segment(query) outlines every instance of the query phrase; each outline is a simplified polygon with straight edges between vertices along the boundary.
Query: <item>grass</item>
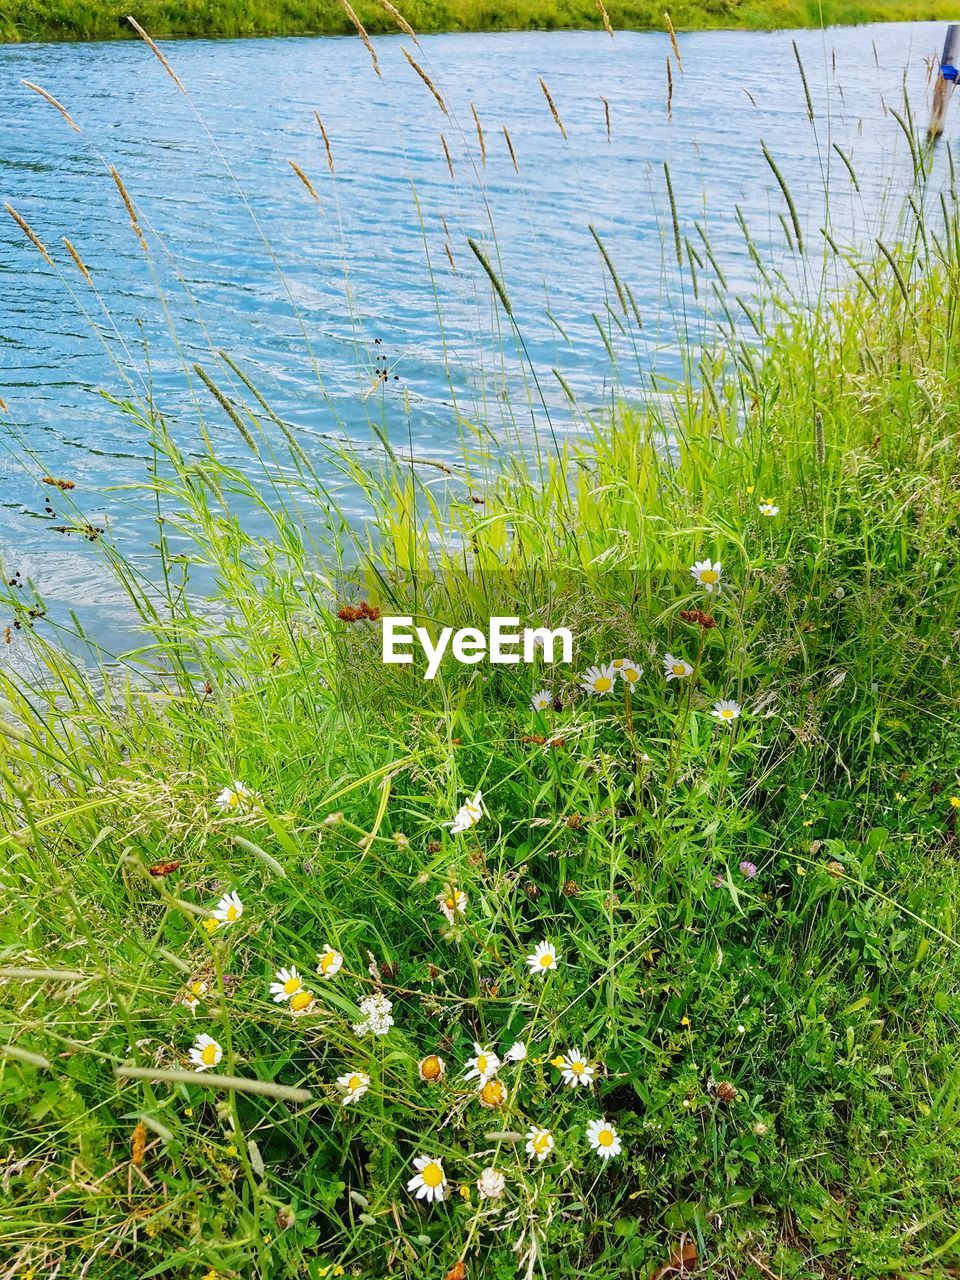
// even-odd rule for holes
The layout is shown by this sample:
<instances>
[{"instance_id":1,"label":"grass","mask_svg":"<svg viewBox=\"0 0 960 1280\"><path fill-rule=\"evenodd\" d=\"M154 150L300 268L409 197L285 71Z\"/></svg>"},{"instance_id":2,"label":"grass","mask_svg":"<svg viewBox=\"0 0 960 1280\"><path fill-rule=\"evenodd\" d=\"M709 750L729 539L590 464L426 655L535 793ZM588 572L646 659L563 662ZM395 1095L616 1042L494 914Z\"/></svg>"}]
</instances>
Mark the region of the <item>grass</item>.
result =
<instances>
[{"instance_id":1,"label":"grass","mask_svg":"<svg viewBox=\"0 0 960 1280\"><path fill-rule=\"evenodd\" d=\"M278 35L353 34L353 26L342 5L331 0L319 4L298 0L148 0L133 5L124 0L6 0L0 15L0 41L105 40L131 37L127 16L131 12L154 37L241 37ZM728 28L760 30L885 21L912 21L956 18L956 8L943 0L828 0L771 0L770 4L735 0L684 0L668 8L677 30ZM603 21L597 4L589 0L412 0L401 9L418 32L511 30L602 29ZM656 0L613 0L606 7L615 29L664 30L664 6ZM370 34L393 33L397 28L388 11L375 0L362 0L353 7Z\"/></svg>"},{"instance_id":2,"label":"grass","mask_svg":"<svg viewBox=\"0 0 960 1280\"><path fill-rule=\"evenodd\" d=\"M672 1266L728 1277L950 1276L960 1266L958 956L960 757L956 647L960 621L960 229L954 183L938 202L922 163L900 228L875 255L843 249L844 289L821 290L836 268L833 248L786 247L744 326L722 321L715 346L687 351L691 375L642 403L618 394L599 418L570 398L580 436L512 447L479 425L441 472L398 456L375 423L378 460L343 445L305 445L269 411L238 356L211 357L195 387L199 422L188 452L149 397L124 408L153 451L140 496L161 515L152 565L86 523L82 491L50 484L58 519L75 525L142 620L140 649L94 669L77 660L68 624L36 617L43 601L5 565L4 608L31 648L32 675L2 672L1 1134L5 1276L481 1277L661 1276ZM500 613L572 627L575 663L504 667L443 665L436 680L381 663L377 611L463 626ZM618 357L640 340L628 283L598 240L598 268L611 285L604 327ZM525 358L492 243L477 246L475 271L499 318L504 351ZM484 1107L465 1069L478 1044L502 1055L515 1040L528 1046ZM694 260L678 211L665 243L685 281L728 301L709 259ZM405 1190L418 1156L441 1159L450 1187L445 1203L427 1207ZM588 666L627 657L646 671L596 697L580 686ZM369 518L360 532L329 498L330 475L348 477L364 491ZM278 970L295 964L314 998L301 1018L269 991ZM597 1117L613 1123L624 1150L605 1167L585 1139ZM578 1048L596 1070L590 1088L567 1088L554 1061ZM389 1000L394 1023L383 1036L356 1027L368 996ZM250 450L242 468L211 443L211 414ZM199 1033L216 1039L222 1058L199 1075L188 1054ZM722 561L722 591L706 593L689 568L706 557ZM530 1126L549 1127L556 1145L541 1164L525 1151ZM546 939L560 959L544 979L525 960ZM507 1179L501 1199L480 1199L476 1183L493 1166ZM480 820L455 835L453 815L480 790ZM370 1087L346 1106L337 1081L360 1072ZM718 699L736 699L744 713L729 725L710 714ZM228 892L244 907L232 923L211 915ZM689 661L691 675L667 682L665 654ZM20 438L21 462L43 478L44 461ZM387 421L403 406L384 389L374 403ZM250 532L251 507L272 523L269 535ZM343 956L340 971L323 976L327 947ZM448 921L441 902L467 895Z\"/></svg>"}]
</instances>

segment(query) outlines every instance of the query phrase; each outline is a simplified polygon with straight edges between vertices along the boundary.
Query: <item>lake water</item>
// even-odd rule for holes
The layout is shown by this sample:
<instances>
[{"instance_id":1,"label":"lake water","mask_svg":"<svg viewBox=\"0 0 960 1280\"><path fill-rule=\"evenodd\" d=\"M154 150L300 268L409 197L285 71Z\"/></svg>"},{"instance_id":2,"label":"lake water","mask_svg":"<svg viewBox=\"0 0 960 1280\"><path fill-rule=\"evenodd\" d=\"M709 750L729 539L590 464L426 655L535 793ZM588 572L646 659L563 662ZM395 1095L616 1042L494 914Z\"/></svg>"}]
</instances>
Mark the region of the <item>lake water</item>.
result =
<instances>
[{"instance_id":1,"label":"lake water","mask_svg":"<svg viewBox=\"0 0 960 1280\"><path fill-rule=\"evenodd\" d=\"M905 139L887 107L902 108L904 83L917 116L925 120L929 62L943 43L943 24L900 24L816 32L682 35L669 117L665 66L670 41L660 34L536 33L426 37L415 53L450 103L446 118L403 56L399 37L376 40L382 81L359 40L330 38L177 43L164 45L218 147L158 62L140 42L0 47L0 196L22 213L53 252L91 320L5 214L0 221L0 397L48 471L76 480L78 504L131 555L145 554L156 532L150 512L111 488L143 475L144 441L98 391L127 395L121 368L139 388L146 343L156 400L186 443L195 435L196 414L182 366L222 346L243 362L277 412L309 433L334 431L368 441L371 416L422 454L442 458L460 437L457 413L503 431L490 290L465 242L496 225L503 276L534 360L554 390L560 430L575 430L548 370L557 365L588 407L609 393L609 360L591 313L603 311L605 282L587 224L595 223L635 296L646 326L639 362L619 370L627 391L641 392L641 372L677 373L677 328L698 336L707 320L673 264L662 164L668 160L684 231L698 247L697 221L707 230L732 294L751 292L755 281L734 212L739 203L763 253L794 268L778 216L785 206L759 146L765 138L791 187L816 261L822 249L824 174L830 175L832 227L838 240L870 246L911 170ZM125 631L123 607L87 544L53 533L44 488L19 465L9 438L0 459L0 551L7 576L19 569L58 607L70 605L105 637ZM104 162L116 164L139 210L154 252L151 270L137 243ZM70 265L60 238L75 242L109 307L109 319ZM224 453L244 461L244 447L206 399L205 414ZM84 130L75 134L54 109L20 84L37 81L63 102ZM791 40L802 51L815 111L811 127ZM384 392L365 398L380 356L392 367ZM321 115L331 141L337 177L329 174L314 111ZM544 77L569 135L562 139L537 82ZM859 173L860 193L854 190L831 144L839 142ZM308 174L321 200L315 205L289 166L292 159ZM485 128L486 164L482 163L471 103ZM502 126L509 128L519 167L515 173ZM361 514L359 499L346 490L344 504ZM174 342L158 293L177 329Z\"/></svg>"}]
</instances>

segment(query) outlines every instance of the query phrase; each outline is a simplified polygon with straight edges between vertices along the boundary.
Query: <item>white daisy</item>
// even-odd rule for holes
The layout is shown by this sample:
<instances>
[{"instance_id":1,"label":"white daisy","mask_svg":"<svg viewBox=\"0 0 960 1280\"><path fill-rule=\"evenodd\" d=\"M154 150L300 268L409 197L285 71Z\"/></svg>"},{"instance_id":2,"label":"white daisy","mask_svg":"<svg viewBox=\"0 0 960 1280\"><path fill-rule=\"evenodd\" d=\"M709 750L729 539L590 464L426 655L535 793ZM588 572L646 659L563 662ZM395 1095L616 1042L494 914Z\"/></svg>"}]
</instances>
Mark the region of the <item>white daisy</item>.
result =
<instances>
[{"instance_id":1,"label":"white daisy","mask_svg":"<svg viewBox=\"0 0 960 1280\"><path fill-rule=\"evenodd\" d=\"M318 969L322 977L327 980L331 979L341 970L343 963L343 955L328 944L318 956Z\"/></svg>"},{"instance_id":2,"label":"white daisy","mask_svg":"<svg viewBox=\"0 0 960 1280\"><path fill-rule=\"evenodd\" d=\"M621 661L621 666L617 669L620 676L624 683L630 686L638 682L643 673L643 668L631 661L626 659Z\"/></svg>"},{"instance_id":3,"label":"white daisy","mask_svg":"<svg viewBox=\"0 0 960 1280\"><path fill-rule=\"evenodd\" d=\"M230 785L226 786L216 797L216 804L222 810L244 812L250 809L258 798L257 794L250 789L241 781L235 781Z\"/></svg>"},{"instance_id":4,"label":"white daisy","mask_svg":"<svg viewBox=\"0 0 960 1280\"><path fill-rule=\"evenodd\" d=\"M202 980L196 980L187 984L181 995L181 1002L194 1013L199 1003L208 992L208 984Z\"/></svg>"},{"instance_id":5,"label":"white daisy","mask_svg":"<svg viewBox=\"0 0 960 1280\"><path fill-rule=\"evenodd\" d=\"M687 662L668 653L664 657L664 666L666 679L668 682L675 679L682 679L690 677L693 673L693 667Z\"/></svg>"},{"instance_id":6,"label":"white daisy","mask_svg":"<svg viewBox=\"0 0 960 1280\"><path fill-rule=\"evenodd\" d=\"M222 896L212 914L220 927L237 922L242 915L244 910L243 905L236 891L232 891Z\"/></svg>"},{"instance_id":7,"label":"white daisy","mask_svg":"<svg viewBox=\"0 0 960 1280\"><path fill-rule=\"evenodd\" d=\"M277 969L275 976L275 981L270 984L270 993L276 1003L282 1003L292 998L303 986L302 980L295 967Z\"/></svg>"},{"instance_id":8,"label":"white daisy","mask_svg":"<svg viewBox=\"0 0 960 1280\"><path fill-rule=\"evenodd\" d=\"M563 1082L571 1087L591 1087L597 1068L577 1049L567 1051L560 1060L562 1064L560 1068Z\"/></svg>"},{"instance_id":9,"label":"white daisy","mask_svg":"<svg viewBox=\"0 0 960 1280\"><path fill-rule=\"evenodd\" d=\"M491 1166L484 1169L481 1173L476 1184L480 1199L497 1199L503 1194L506 1184L506 1177L499 1171Z\"/></svg>"},{"instance_id":10,"label":"white daisy","mask_svg":"<svg viewBox=\"0 0 960 1280\"><path fill-rule=\"evenodd\" d=\"M447 1182L441 1159L421 1156L413 1161L417 1174L407 1182L407 1190L415 1194L416 1199L425 1199L428 1203L443 1201L445 1194Z\"/></svg>"},{"instance_id":11,"label":"white daisy","mask_svg":"<svg viewBox=\"0 0 960 1280\"><path fill-rule=\"evenodd\" d=\"M602 665L589 667L581 681L581 687L588 693L599 695L605 695L611 692L614 687L617 673L613 665Z\"/></svg>"},{"instance_id":12,"label":"white daisy","mask_svg":"<svg viewBox=\"0 0 960 1280\"><path fill-rule=\"evenodd\" d=\"M189 1050L189 1060L193 1063L195 1071L200 1072L216 1067L222 1059L223 1053L221 1045L209 1035L202 1033L197 1036L193 1046Z\"/></svg>"},{"instance_id":13,"label":"white daisy","mask_svg":"<svg viewBox=\"0 0 960 1280\"><path fill-rule=\"evenodd\" d=\"M456 835L461 833L478 824L483 814L482 799L482 792L478 789L472 798L468 798L458 811L451 825L451 834Z\"/></svg>"},{"instance_id":14,"label":"white daisy","mask_svg":"<svg viewBox=\"0 0 960 1280\"><path fill-rule=\"evenodd\" d=\"M467 895L463 891L450 887L438 896L437 900L439 908L451 926L455 924L457 914L465 914L468 901Z\"/></svg>"},{"instance_id":15,"label":"white daisy","mask_svg":"<svg viewBox=\"0 0 960 1280\"><path fill-rule=\"evenodd\" d=\"M478 1079L480 1088L496 1076L501 1064L499 1059L493 1050L487 1049L474 1041L474 1057L468 1060L465 1080Z\"/></svg>"},{"instance_id":16,"label":"white daisy","mask_svg":"<svg viewBox=\"0 0 960 1280\"><path fill-rule=\"evenodd\" d=\"M533 952L526 957L526 963L532 972L544 976L558 966L558 956L555 948L552 943L545 940L537 944Z\"/></svg>"},{"instance_id":17,"label":"white daisy","mask_svg":"<svg viewBox=\"0 0 960 1280\"><path fill-rule=\"evenodd\" d=\"M708 560L694 563L690 568L691 574L696 581L705 588L708 593L720 590L721 562L712 562Z\"/></svg>"},{"instance_id":18,"label":"white daisy","mask_svg":"<svg viewBox=\"0 0 960 1280\"><path fill-rule=\"evenodd\" d=\"M550 691L543 689L533 695L531 699L531 706L534 711L544 711L552 707L554 699Z\"/></svg>"},{"instance_id":19,"label":"white daisy","mask_svg":"<svg viewBox=\"0 0 960 1280\"><path fill-rule=\"evenodd\" d=\"M731 723L741 715L742 711L742 706L733 699L717 701L712 708L711 715L720 721L727 723Z\"/></svg>"},{"instance_id":20,"label":"white daisy","mask_svg":"<svg viewBox=\"0 0 960 1280\"><path fill-rule=\"evenodd\" d=\"M540 1162L544 1160L554 1148L555 1141L550 1130L533 1125L527 1132L525 1149L528 1155Z\"/></svg>"},{"instance_id":21,"label":"white daisy","mask_svg":"<svg viewBox=\"0 0 960 1280\"><path fill-rule=\"evenodd\" d=\"M622 1150L622 1142L612 1124L601 1118L591 1121L587 1127L586 1134L589 1145L596 1151L600 1158L606 1161L620 1154Z\"/></svg>"},{"instance_id":22,"label":"white daisy","mask_svg":"<svg viewBox=\"0 0 960 1280\"><path fill-rule=\"evenodd\" d=\"M301 987L291 998L289 1004L289 1011L293 1017L298 1018L307 1015L312 1011L316 1001L315 995L307 989Z\"/></svg>"},{"instance_id":23,"label":"white daisy","mask_svg":"<svg viewBox=\"0 0 960 1280\"><path fill-rule=\"evenodd\" d=\"M370 1077L365 1073L358 1071L341 1075L336 1082L343 1094L342 1105L346 1106L356 1102L367 1092L370 1084Z\"/></svg>"},{"instance_id":24,"label":"white daisy","mask_svg":"<svg viewBox=\"0 0 960 1280\"><path fill-rule=\"evenodd\" d=\"M513 1043L504 1056L504 1061L517 1062L521 1062L525 1060L528 1052L526 1043L519 1041Z\"/></svg>"},{"instance_id":25,"label":"white daisy","mask_svg":"<svg viewBox=\"0 0 960 1280\"><path fill-rule=\"evenodd\" d=\"M775 517L779 512L779 507L769 500L764 500L759 505L760 514L766 517Z\"/></svg>"}]
</instances>

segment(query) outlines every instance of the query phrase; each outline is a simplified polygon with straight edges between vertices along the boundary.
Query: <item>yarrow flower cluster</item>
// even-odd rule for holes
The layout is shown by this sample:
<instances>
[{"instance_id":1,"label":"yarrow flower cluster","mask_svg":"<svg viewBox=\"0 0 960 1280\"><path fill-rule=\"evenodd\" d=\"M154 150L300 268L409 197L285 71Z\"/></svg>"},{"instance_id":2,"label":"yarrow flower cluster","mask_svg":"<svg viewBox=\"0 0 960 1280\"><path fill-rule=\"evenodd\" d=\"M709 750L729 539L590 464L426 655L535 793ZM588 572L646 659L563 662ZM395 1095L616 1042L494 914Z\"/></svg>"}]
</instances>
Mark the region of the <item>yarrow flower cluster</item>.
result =
<instances>
[{"instance_id":1,"label":"yarrow flower cluster","mask_svg":"<svg viewBox=\"0 0 960 1280\"><path fill-rule=\"evenodd\" d=\"M362 1037L369 1034L380 1036L386 1035L394 1024L392 1013L392 1002L379 992L365 997L359 1001L359 1007L363 1016L362 1020L352 1025L355 1034Z\"/></svg>"}]
</instances>

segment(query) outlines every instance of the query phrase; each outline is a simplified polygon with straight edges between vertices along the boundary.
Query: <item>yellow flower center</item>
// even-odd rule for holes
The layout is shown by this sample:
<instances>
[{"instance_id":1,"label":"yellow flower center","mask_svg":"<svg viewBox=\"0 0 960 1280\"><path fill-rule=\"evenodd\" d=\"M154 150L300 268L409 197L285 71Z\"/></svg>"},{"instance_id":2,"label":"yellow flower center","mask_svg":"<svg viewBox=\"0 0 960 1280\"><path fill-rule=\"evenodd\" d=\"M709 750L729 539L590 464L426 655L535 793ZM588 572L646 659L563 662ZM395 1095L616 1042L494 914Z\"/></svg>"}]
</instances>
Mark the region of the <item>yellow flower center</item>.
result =
<instances>
[{"instance_id":1,"label":"yellow flower center","mask_svg":"<svg viewBox=\"0 0 960 1280\"><path fill-rule=\"evenodd\" d=\"M585 1071L585 1064L580 1061L571 1061L568 1065L570 1071L574 1074L579 1076Z\"/></svg>"},{"instance_id":2,"label":"yellow flower center","mask_svg":"<svg viewBox=\"0 0 960 1280\"><path fill-rule=\"evenodd\" d=\"M353 1092L362 1087L364 1082L360 1076L356 1074L350 1076L348 1083L348 1091Z\"/></svg>"},{"instance_id":3,"label":"yellow flower center","mask_svg":"<svg viewBox=\"0 0 960 1280\"><path fill-rule=\"evenodd\" d=\"M728 708L721 709L721 717L728 720L733 718L734 714L732 709Z\"/></svg>"},{"instance_id":4,"label":"yellow flower center","mask_svg":"<svg viewBox=\"0 0 960 1280\"><path fill-rule=\"evenodd\" d=\"M635 668L628 667L623 669L623 678L628 683L636 682L639 676L639 671Z\"/></svg>"},{"instance_id":5,"label":"yellow flower center","mask_svg":"<svg viewBox=\"0 0 960 1280\"><path fill-rule=\"evenodd\" d=\"M226 915L226 919L232 922L236 920L239 914L238 910L233 904L227 907Z\"/></svg>"},{"instance_id":6,"label":"yellow flower center","mask_svg":"<svg viewBox=\"0 0 960 1280\"><path fill-rule=\"evenodd\" d=\"M551 1142L551 1135L545 1132L534 1137L532 1145L537 1153L540 1154L549 1151Z\"/></svg>"},{"instance_id":7,"label":"yellow flower center","mask_svg":"<svg viewBox=\"0 0 960 1280\"><path fill-rule=\"evenodd\" d=\"M495 1080L487 1083L481 1091L481 1099L487 1104L493 1106L500 1106L505 1100L506 1091L501 1082Z\"/></svg>"},{"instance_id":8,"label":"yellow flower center","mask_svg":"<svg viewBox=\"0 0 960 1280\"><path fill-rule=\"evenodd\" d=\"M599 693L608 692L612 687L613 682L610 677L600 676L595 681L594 687Z\"/></svg>"},{"instance_id":9,"label":"yellow flower center","mask_svg":"<svg viewBox=\"0 0 960 1280\"><path fill-rule=\"evenodd\" d=\"M424 1059L421 1065L421 1074L425 1079L430 1080L439 1079L441 1068L439 1058L434 1055L431 1055Z\"/></svg>"},{"instance_id":10,"label":"yellow flower center","mask_svg":"<svg viewBox=\"0 0 960 1280\"><path fill-rule=\"evenodd\" d=\"M292 995L298 991L300 987L300 979L297 977L290 977L283 985L283 990L286 995Z\"/></svg>"},{"instance_id":11,"label":"yellow flower center","mask_svg":"<svg viewBox=\"0 0 960 1280\"><path fill-rule=\"evenodd\" d=\"M331 951L326 953L321 957L320 966L322 972L327 973L336 963L339 955L335 952Z\"/></svg>"},{"instance_id":12,"label":"yellow flower center","mask_svg":"<svg viewBox=\"0 0 960 1280\"><path fill-rule=\"evenodd\" d=\"M202 927L207 931L211 933L217 930L220 922L215 917L210 917L203 920Z\"/></svg>"},{"instance_id":13,"label":"yellow flower center","mask_svg":"<svg viewBox=\"0 0 960 1280\"><path fill-rule=\"evenodd\" d=\"M480 1054L476 1060L476 1065L477 1069L480 1073L484 1073L487 1071L488 1059L486 1055Z\"/></svg>"},{"instance_id":14,"label":"yellow flower center","mask_svg":"<svg viewBox=\"0 0 960 1280\"><path fill-rule=\"evenodd\" d=\"M309 991L301 990L291 999L291 1009L298 1012L307 1008L311 1005L314 999L313 995Z\"/></svg>"},{"instance_id":15,"label":"yellow flower center","mask_svg":"<svg viewBox=\"0 0 960 1280\"><path fill-rule=\"evenodd\" d=\"M540 967L545 969L553 966L554 962L554 958L551 954L547 953L540 956L539 963Z\"/></svg>"},{"instance_id":16,"label":"yellow flower center","mask_svg":"<svg viewBox=\"0 0 960 1280\"><path fill-rule=\"evenodd\" d=\"M614 1141L614 1133L609 1129L601 1129L598 1134L598 1142L601 1147L611 1147Z\"/></svg>"},{"instance_id":17,"label":"yellow flower center","mask_svg":"<svg viewBox=\"0 0 960 1280\"><path fill-rule=\"evenodd\" d=\"M201 1058L205 1066L211 1066L215 1065L217 1061L218 1049L217 1044L208 1044L201 1050Z\"/></svg>"},{"instance_id":18,"label":"yellow flower center","mask_svg":"<svg viewBox=\"0 0 960 1280\"><path fill-rule=\"evenodd\" d=\"M672 673L676 676L682 676L685 671L685 667L683 663L675 663L672 667Z\"/></svg>"},{"instance_id":19,"label":"yellow flower center","mask_svg":"<svg viewBox=\"0 0 960 1280\"><path fill-rule=\"evenodd\" d=\"M702 582L711 584L716 582L720 576L714 569L705 569L701 570L700 577Z\"/></svg>"},{"instance_id":20,"label":"yellow flower center","mask_svg":"<svg viewBox=\"0 0 960 1280\"><path fill-rule=\"evenodd\" d=\"M234 792L230 792L227 798L227 806L234 807L238 805L240 801L240 797L238 793Z\"/></svg>"},{"instance_id":21,"label":"yellow flower center","mask_svg":"<svg viewBox=\"0 0 960 1280\"><path fill-rule=\"evenodd\" d=\"M441 1166L435 1162L429 1162L422 1171L421 1176L424 1184L431 1189L437 1188L442 1184L444 1176Z\"/></svg>"}]
</instances>

